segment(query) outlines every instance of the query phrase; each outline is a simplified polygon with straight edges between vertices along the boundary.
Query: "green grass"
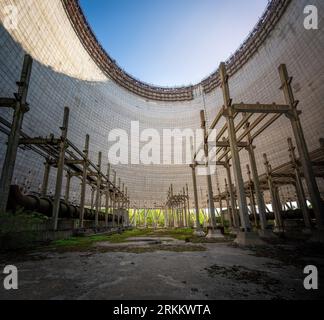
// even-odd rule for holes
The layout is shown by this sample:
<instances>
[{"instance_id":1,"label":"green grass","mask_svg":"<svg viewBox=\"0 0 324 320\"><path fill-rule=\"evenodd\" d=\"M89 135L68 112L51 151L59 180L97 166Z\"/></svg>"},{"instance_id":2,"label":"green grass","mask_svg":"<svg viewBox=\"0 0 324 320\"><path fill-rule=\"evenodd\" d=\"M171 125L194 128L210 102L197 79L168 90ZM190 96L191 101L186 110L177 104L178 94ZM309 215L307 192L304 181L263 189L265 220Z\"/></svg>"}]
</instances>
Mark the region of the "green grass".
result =
<instances>
[{"instance_id":1,"label":"green grass","mask_svg":"<svg viewBox=\"0 0 324 320\"><path fill-rule=\"evenodd\" d=\"M120 233L109 235L96 235L84 237L72 237L67 239L54 241L47 248L55 250L65 251L86 250L91 248L95 244L99 242L108 242L116 244L126 242L128 238L133 237L171 237L176 239L185 241L192 237L193 231L192 229L162 229L158 230L148 229L134 229Z\"/></svg>"},{"instance_id":2,"label":"green grass","mask_svg":"<svg viewBox=\"0 0 324 320\"><path fill-rule=\"evenodd\" d=\"M162 237L170 237L178 240L182 240L185 241L191 238L193 235L194 230L190 228L186 228L188 229L162 229L154 231L150 234L151 236Z\"/></svg>"},{"instance_id":3,"label":"green grass","mask_svg":"<svg viewBox=\"0 0 324 320\"><path fill-rule=\"evenodd\" d=\"M69 248L69 247L73 248L78 247L80 248L89 247L98 242L103 242L120 243L125 242L127 238L132 237L146 236L151 230L141 230L135 229L133 230L126 231L120 234L104 235L96 235L85 237L73 237L66 239L62 240L58 240L51 243L50 247L57 248Z\"/></svg>"},{"instance_id":4,"label":"green grass","mask_svg":"<svg viewBox=\"0 0 324 320\"><path fill-rule=\"evenodd\" d=\"M203 238L197 237L193 235L194 230L189 228L186 229L133 229L119 234L105 235L96 235L85 237L72 237L68 239L55 241L50 244L51 245L45 249L51 249L60 252L87 251L114 252L116 251L121 252L132 252L136 253L147 252L151 252L159 250L165 250L178 252L189 251L201 251L205 249L201 246L197 246L197 244L221 242L226 242L231 240L227 238L220 241L210 240ZM104 248L98 249L94 245L99 242L109 242L115 244L127 242L129 237L167 237L185 241L188 245L182 245L166 246L162 245L149 248L110 248L108 249ZM190 246L189 243L195 244L195 246Z\"/></svg>"}]
</instances>

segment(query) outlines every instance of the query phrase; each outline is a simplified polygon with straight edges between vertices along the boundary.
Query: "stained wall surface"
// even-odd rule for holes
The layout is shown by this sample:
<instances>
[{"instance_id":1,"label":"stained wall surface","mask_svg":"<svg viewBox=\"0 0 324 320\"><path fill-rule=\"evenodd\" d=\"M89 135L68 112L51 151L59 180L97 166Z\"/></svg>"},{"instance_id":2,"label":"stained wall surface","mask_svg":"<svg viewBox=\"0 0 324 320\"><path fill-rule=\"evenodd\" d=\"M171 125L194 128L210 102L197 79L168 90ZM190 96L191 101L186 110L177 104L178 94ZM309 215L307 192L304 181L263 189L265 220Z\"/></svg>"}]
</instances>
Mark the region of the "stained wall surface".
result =
<instances>
[{"instance_id":1,"label":"stained wall surface","mask_svg":"<svg viewBox=\"0 0 324 320\"><path fill-rule=\"evenodd\" d=\"M108 134L114 129L122 129L130 133L131 121L139 121L141 131L150 128L156 129L162 136L163 129L195 129L200 127L199 111L204 108L203 98L197 85L193 100L182 102L155 101L143 98L121 87L103 73L83 46L72 25L60 0L43 1L39 0L0 0L0 97L12 96L16 89L16 82L19 78L23 57L26 52L32 55L34 63L28 99L31 111L26 114L23 129L29 136L47 136L51 133L58 134L62 119L64 106L69 106L71 111L69 139L82 150L85 136L90 133L91 141L91 159L96 163L98 151L104 151L104 163L108 163ZM309 149L313 150L319 147L319 138L324 137L324 118L323 114L324 88L324 33L320 30L305 30L304 25L304 7L309 4L307 0L293 0L289 5L282 18L258 51L230 80L231 94L236 102L284 102L280 86L278 67L281 63L286 63L290 74L294 77L293 86L295 96L300 102L300 108L303 112L301 118ZM191 189L191 171L187 165L129 165L114 165L117 174L127 186L134 206L151 206L163 203L169 186L172 182L176 191L180 191L187 182ZM264 172L262 154L266 152L273 167L288 161L287 137L293 136L287 118L282 118L255 141L257 161L260 173ZM32 189L36 190L42 181L43 169L43 159L29 151L20 150L16 163L15 178L20 184L27 176L31 182ZM208 123L210 123L223 103L220 87L205 96ZM18 9L18 20L17 28L10 28L6 23L6 6L15 5ZM4 160L6 136L0 133L0 168ZM312 3L317 6L319 13L319 25L323 25L324 1L316 0ZM221 189L224 189L224 172L219 168L217 176L213 177L215 187L218 182ZM205 178L199 177L198 182L201 189L200 195L205 200L206 188ZM72 196L77 202L80 187L78 181L74 181ZM247 155L244 150L240 155L245 179ZM12 114L10 110L0 109L0 115L9 120ZM54 190L55 171L52 171L50 190ZM282 190L283 196L289 196L292 191L288 188ZM220 39L209 39L221 43Z\"/></svg>"}]
</instances>

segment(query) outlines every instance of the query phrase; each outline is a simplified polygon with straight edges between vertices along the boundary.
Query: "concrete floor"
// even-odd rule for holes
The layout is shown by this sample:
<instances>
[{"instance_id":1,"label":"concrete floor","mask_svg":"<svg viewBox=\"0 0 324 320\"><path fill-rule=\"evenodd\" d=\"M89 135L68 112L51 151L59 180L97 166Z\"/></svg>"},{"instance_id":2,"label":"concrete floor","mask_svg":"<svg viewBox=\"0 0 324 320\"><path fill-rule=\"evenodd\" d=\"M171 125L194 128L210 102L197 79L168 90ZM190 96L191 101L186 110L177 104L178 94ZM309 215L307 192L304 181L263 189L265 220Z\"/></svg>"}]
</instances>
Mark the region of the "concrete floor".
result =
<instances>
[{"instance_id":1,"label":"concrete floor","mask_svg":"<svg viewBox=\"0 0 324 320\"><path fill-rule=\"evenodd\" d=\"M0 266L15 264L19 271L19 290L13 291L3 291L0 281L0 299L52 299L65 300L69 299L146 300L168 299L174 300L271 299L319 299L323 295L321 291L307 292L303 287L303 266L286 265L281 261L272 258L258 257L251 251L235 247L231 244L222 243L203 244L207 251L193 252L175 252L161 251L137 254L124 252L110 252L104 253L84 252L58 253L48 252L35 255L29 255L21 259L8 261L8 257L0 256ZM317 263L324 265L324 258L316 259ZM306 258L305 267L308 262Z\"/></svg>"}]
</instances>

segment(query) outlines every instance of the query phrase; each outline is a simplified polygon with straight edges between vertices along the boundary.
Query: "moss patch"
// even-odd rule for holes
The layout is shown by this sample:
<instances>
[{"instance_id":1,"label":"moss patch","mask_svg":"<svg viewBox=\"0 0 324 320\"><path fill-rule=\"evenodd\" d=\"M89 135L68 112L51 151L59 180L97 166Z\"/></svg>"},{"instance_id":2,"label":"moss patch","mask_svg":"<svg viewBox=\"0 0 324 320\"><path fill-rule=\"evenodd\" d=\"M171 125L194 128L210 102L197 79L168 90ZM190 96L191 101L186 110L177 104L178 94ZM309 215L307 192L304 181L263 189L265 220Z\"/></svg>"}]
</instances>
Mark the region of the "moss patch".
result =
<instances>
[{"instance_id":1,"label":"moss patch","mask_svg":"<svg viewBox=\"0 0 324 320\"><path fill-rule=\"evenodd\" d=\"M256 270L252 270L241 266L223 267L215 265L206 269L210 277L222 276L222 277L242 283L247 285L252 283L254 284L263 286L264 289L271 292L276 293L280 291L282 287L282 283L280 281L269 276L268 273Z\"/></svg>"},{"instance_id":2,"label":"moss patch","mask_svg":"<svg viewBox=\"0 0 324 320\"><path fill-rule=\"evenodd\" d=\"M86 237L72 237L68 239L55 241L45 248L44 249L61 253L70 252L100 252L104 253L109 252L120 252L141 253L161 251L184 252L206 251L205 247L197 245L191 245L188 243L193 236L193 229L161 229L157 230L149 229L133 229L135 230L126 231L120 234L104 235L97 235ZM187 243L183 245L157 245L138 247L96 247L95 244L99 242L107 242L115 244L127 242L127 239L131 237L147 237L169 237L178 240L186 241Z\"/></svg>"},{"instance_id":3,"label":"moss patch","mask_svg":"<svg viewBox=\"0 0 324 320\"><path fill-rule=\"evenodd\" d=\"M149 230L142 230L134 229L136 230L131 230L121 233L106 235L96 235L85 237L73 237L63 240L59 240L52 242L49 248L55 249L56 248L81 248L79 249L85 248L89 248L94 244L98 242L102 242L119 243L126 242L126 239L130 237L140 237L148 235Z\"/></svg>"},{"instance_id":4,"label":"moss patch","mask_svg":"<svg viewBox=\"0 0 324 320\"><path fill-rule=\"evenodd\" d=\"M188 252L197 252L206 251L206 248L201 246L193 245L153 245L155 246L141 247L126 247L104 248L99 248L99 252L105 253L112 252L123 252L139 254L146 253L150 253L160 251L164 251L181 253Z\"/></svg>"}]
</instances>

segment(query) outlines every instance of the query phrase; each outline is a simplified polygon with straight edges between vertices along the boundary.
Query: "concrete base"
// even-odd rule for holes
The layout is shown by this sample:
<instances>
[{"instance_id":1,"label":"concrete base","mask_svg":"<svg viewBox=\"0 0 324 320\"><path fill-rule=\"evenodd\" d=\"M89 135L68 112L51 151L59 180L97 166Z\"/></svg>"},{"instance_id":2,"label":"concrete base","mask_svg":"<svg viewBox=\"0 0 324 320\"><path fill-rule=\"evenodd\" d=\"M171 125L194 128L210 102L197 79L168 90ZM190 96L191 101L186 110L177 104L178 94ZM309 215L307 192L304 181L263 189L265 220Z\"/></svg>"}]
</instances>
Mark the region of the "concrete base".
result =
<instances>
[{"instance_id":1,"label":"concrete base","mask_svg":"<svg viewBox=\"0 0 324 320\"><path fill-rule=\"evenodd\" d=\"M276 238L276 236L271 230L265 229L267 230L258 230L258 233L259 237L266 239L271 239Z\"/></svg>"},{"instance_id":2,"label":"concrete base","mask_svg":"<svg viewBox=\"0 0 324 320\"><path fill-rule=\"evenodd\" d=\"M259 246L266 245L266 243L260 239L259 235L257 233L253 232L239 232L235 241L234 242L239 245L244 246Z\"/></svg>"},{"instance_id":3,"label":"concrete base","mask_svg":"<svg viewBox=\"0 0 324 320\"><path fill-rule=\"evenodd\" d=\"M221 231L222 230L216 229L210 229L209 228L208 233L206 237L208 239L217 239L224 238L224 236Z\"/></svg>"},{"instance_id":4,"label":"concrete base","mask_svg":"<svg viewBox=\"0 0 324 320\"><path fill-rule=\"evenodd\" d=\"M273 230L273 233L280 235L280 234L284 234L285 232L285 230L281 227L277 227L275 226Z\"/></svg>"},{"instance_id":5,"label":"concrete base","mask_svg":"<svg viewBox=\"0 0 324 320\"><path fill-rule=\"evenodd\" d=\"M311 238L307 241L309 242L314 243L319 243L324 244L324 230L314 230L313 229L312 234Z\"/></svg>"},{"instance_id":6,"label":"concrete base","mask_svg":"<svg viewBox=\"0 0 324 320\"><path fill-rule=\"evenodd\" d=\"M194 231L193 235L199 237L205 237L206 233L205 235L204 231L200 230L195 230L197 231Z\"/></svg>"},{"instance_id":7,"label":"concrete base","mask_svg":"<svg viewBox=\"0 0 324 320\"><path fill-rule=\"evenodd\" d=\"M229 233L232 235L237 235L240 231L240 229L239 228L235 228L233 227L229 229Z\"/></svg>"}]
</instances>

